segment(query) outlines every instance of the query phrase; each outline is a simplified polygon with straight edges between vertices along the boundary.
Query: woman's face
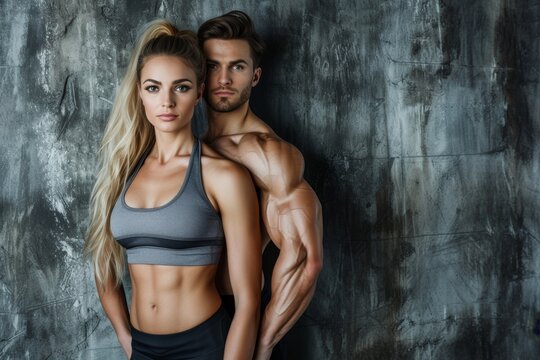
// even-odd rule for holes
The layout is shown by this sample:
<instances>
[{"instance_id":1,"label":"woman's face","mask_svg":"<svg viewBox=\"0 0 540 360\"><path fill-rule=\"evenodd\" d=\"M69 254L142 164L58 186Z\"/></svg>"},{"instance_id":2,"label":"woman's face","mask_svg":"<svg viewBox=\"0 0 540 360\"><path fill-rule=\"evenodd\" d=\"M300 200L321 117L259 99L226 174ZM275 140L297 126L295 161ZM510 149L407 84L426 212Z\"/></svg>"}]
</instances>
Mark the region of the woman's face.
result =
<instances>
[{"instance_id":1,"label":"woman's face","mask_svg":"<svg viewBox=\"0 0 540 360\"><path fill-rule=\"evenodd\" d=\"M148 59L142 69L138 86L140 95L148 121L153 125L156 131L167 132L179 132L185 129L189 129L195 106L201 96L203 88L198 88L195 72L179 57L164 55L158 55Z\"/></svg>"}]
</instances>

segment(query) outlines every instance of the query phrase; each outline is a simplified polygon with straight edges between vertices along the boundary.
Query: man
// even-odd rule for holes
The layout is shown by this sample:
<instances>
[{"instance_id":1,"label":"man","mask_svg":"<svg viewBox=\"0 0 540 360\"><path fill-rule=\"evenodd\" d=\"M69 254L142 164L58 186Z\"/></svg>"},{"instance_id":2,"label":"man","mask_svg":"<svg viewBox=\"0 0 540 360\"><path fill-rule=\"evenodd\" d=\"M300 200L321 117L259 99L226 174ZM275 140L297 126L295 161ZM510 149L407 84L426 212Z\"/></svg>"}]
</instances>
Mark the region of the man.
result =
<instances>
[{"instance_id":1,"label":"man","mask_svg":"<svg viewBox=\"0 0 540 360\"><path fill-rule=\"evenodd\" d=\"M208 20L198 30L199 41L207 58L206 98L209 122L206 141L224 156L248 167L260 192L261 215L268 236L280 250L272 275L271 284L271 298L263 313L255 359L270 359L274 347L291 328L308 306L314 293L318 276L322 266L322 213L320 203L315 193L303 177L304 162L301 154L295 147L279 138L272 129L252 112L249 105L251 90L258 82L261 76L260 61L264 46L250 19L244 12L232 11L222 16ZM225 287L224 291L229 293L232 289Z\"/></svg>"}]
</instances>

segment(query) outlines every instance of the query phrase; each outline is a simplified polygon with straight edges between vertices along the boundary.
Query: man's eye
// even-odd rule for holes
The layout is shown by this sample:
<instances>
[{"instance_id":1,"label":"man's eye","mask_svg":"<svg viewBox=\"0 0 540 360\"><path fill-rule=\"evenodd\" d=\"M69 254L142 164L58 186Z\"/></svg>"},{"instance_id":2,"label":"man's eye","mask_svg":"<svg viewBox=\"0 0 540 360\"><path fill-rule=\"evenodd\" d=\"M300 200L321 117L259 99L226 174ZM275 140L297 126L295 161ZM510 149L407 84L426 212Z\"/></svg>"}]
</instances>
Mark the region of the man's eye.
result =
<instances>
[{"instance_id":1,"label":"man's eye","mask_svg":"<svg viewBox=\"0 0 540 360\"><path fill-rule=\"evenodd\" d=\"M158 87L154 85L149 85L151 86L147 86L145 89L146 91L151 92L156 92L158 91Z\"/></svg>"},{"instance_id":2,"label":"man's eye","mask_svg":"<svg viewBox=\"0 0 540 360\"><path fill-rule=\"evenodd\" d=\"M186 92L192 88L186 85L179 85L177 86L176 86L175 90L181 92Z\"/></svg>"},{"instance_id":3,"label":"man's eye","mask_svg":"<svg viewBox=\"0 0 540 360\"><path fill-rule=\"evenodd\" d=\"M242 65L236 64L238 65L234 65L233 68L235 70L243 70L244 68L244 66Z\"/></svg>"},{"instance_id":4,"label":"man's eye","mask_svg":"<svg viewBox=\"0 0 540 360\"><path fill-rule=\"evenodd\" d=\"M217 68L217 66L216 65L211 63L207 63L207 69L209 70L213 70Z\"/></svg>"}]
</instances>

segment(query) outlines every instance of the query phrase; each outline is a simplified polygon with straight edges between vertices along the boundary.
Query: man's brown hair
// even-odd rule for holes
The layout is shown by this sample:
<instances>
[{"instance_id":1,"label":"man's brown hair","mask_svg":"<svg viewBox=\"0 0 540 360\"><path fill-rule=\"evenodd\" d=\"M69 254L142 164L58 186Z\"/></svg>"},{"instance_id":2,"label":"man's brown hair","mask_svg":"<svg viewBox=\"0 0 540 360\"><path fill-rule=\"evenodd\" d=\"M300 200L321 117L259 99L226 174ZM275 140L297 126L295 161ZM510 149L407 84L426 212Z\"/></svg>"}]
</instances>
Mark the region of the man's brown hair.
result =
<instances>
[{"instance_id":1,"label":"man's brown hair","mask_svg":"<svg viewBox=\"0 0 540 360\"><path fill-rule=\"evenodd\" d=\"M212 39L235 40L233 39L245 40L248 42L251 50L251 55L255 69L259 66L264 50L264 43L262 39L257 33L253 24L249 16L246 13L236 10L208 20L201 25L198 31L198 37L201 48L206 40Z\"/></svg>"}]
</instances>

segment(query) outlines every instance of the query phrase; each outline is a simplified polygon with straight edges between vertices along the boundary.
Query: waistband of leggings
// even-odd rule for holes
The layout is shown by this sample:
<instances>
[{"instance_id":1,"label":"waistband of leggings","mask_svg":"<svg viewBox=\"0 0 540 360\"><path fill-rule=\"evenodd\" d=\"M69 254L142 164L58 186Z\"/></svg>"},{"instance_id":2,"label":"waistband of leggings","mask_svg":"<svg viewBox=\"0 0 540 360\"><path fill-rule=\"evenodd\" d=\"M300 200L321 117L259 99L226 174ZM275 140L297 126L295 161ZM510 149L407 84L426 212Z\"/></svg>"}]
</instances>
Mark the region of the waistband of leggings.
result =
<instances>
[{"instance_id":1,"label":"waistband of leggings","mask_svg":"<svg viewBox=\"0 0 540 360\"><path fill-rule=\"evenodd\" d=\"M137 329L132 326L131 331L132 337L140 339L149 339L160 338L161 340L165 340L168 338L174 338L180 336L184 336L199 332L204 332L205 330L213 328L217 324L221 322L224 317L229 316L225 310L222 304L219 308L212 316L201 323L189 329L180 332L167 334L152 334L141 331Z\"/></svg>"}]
</instances>

